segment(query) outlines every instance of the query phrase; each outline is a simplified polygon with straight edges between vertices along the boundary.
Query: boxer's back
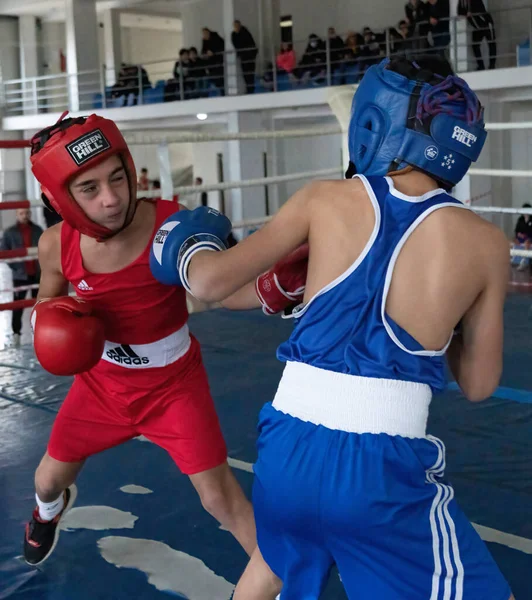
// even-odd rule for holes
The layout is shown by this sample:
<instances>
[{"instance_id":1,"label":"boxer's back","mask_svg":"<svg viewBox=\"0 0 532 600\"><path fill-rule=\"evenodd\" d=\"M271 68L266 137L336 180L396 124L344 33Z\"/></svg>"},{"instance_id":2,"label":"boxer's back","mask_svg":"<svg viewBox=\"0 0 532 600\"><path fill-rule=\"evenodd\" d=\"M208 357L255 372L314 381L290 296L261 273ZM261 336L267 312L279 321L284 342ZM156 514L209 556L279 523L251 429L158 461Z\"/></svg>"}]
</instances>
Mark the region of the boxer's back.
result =
<instances>
[{"instance_id":1,"label":"boxer's back","mask_svg":"<svg viewBox=\"0 0 532 600\"><path fill-rule=\"evenodd\" d=\"M336 182L323 182L318 189L320 200L312 203L310 238L311 253L304 306L298 318L299 322L289 342L281 347L280 355L287 360L298 360L334 370L370 376L388 377L386 369L390 368L390 378L406 378L429 383L435 390L444 384L443 361L433 360L444 354L455 326L475 304L485 291L493 288L495 296L505 293L505 281L501 279L502 266L508 263L508 246L501 232L440 190L433 180L417 171L392 178L372 178L375 191L360 179ZM314 338L321 326L323 331L309 356L304 355L311 338L305 336L307 328ZM361 364L373 353L371 364L365 371ZM327 342L325 332L334 334L334 341ZM375 204L380 206L376 216Z\"/></svg>"}]
</instances>

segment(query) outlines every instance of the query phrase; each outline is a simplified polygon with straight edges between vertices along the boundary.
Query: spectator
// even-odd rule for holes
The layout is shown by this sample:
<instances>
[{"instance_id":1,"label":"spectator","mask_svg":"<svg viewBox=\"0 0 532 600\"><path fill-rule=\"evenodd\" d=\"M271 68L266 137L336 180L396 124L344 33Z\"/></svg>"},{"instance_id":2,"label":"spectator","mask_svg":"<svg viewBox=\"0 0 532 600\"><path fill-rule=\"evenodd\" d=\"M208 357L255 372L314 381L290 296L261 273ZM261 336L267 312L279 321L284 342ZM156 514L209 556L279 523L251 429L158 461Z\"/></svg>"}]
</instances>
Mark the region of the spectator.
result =
<instances>
[{"instance_id":1,"label":"spectator","mask_svg":"<svg viewBox=\"0 0 532 600\"><path fill-rule=\"evenodd\" d=\"M398 56L402 55L409 59L413 53L414 47L414 42L410 34L410 29L406 20L401 20L398 25L398 27L393 30L393 53Z\"/></svg>"},{"instance_id":2,"label":"spectator","mask_svg":"<svg viewBox=\"0 0 532 600\"><path fill-rule=\"evenodd\" d=\"M277 69L280 74L288 74L291 79L295 79L293 73L296 66L296 56L291 43L285 42L281 42L281 48L280 52L276 58L276 63Z\"/></svg>"},{"instance_id":3,"label":"spectator","mask_svg":"<svg viewBox=\"0 0 532 600\"><path fill-rule=\"evenodd\" d=\"M145 191L149 190L149 184L150 184L148 176L148 169L144 167L141 170L137 185L138 189L138 191Z\"/></svg>"},{"instance_id":4,"label":"spectator","mask_svg":"<svg viewBox=\"0 0 532 600\"><path fill-rule=\"evenodd\" d=\"M206 81L207 73L204 62L198 55L198 50L194 47L189 48L189 77L194 84L194 88L196 91L197 97L203 97L206 86Z\"/></svg>"},{"instance_id":5,"label":"spectator","mask_svg":"<svg viewBox=\"0 0 532 600\"><path fill-rule=\"evenodd\" d=\"M433 46L434 52L445 58L446 50L450 42L450 9L449 0L428 0L428 6L430 29L432 36Z\"/></svg>"},{"instance_id":6,"label":"spectator","mask_svg":"<svg viewBox=\"0 0 532 600\"><path fill-rule=\"evenodd\" d=\"M331 69L331 73L341 68L343 58L345 50L345 45L341 37L337 35L334 27L328 27L329 52Z\"/></svg>"},{"instance_id":7,"label":"spectator","mask_svg":"<svg viewBox=\"0 0 532 600\"><path fill-rule=\"evenodd\" d=\"M272 61L267 61L265 67L263 74L260 80L262 87L266 90L270 91L274 91L274 83L275 85L274 77L274 73L273 71L274 67Z\"/></svg>"},{"instance_id":8,"label":"spectator","mask_svg":"<svg viewBox=\"0 0 532 600\"><path fill-rule=\"evenodd\" d=\"M205 191L203 191L199 193L199 199L198 197L199 202L196 204L199 206L208 206L208 193ZM203 184L203 179L200 177L196 177L195 181L195 185L198 186L202 186Z\"/></svg>"},{"instance_id":9,"label":"spectator","mask_svg":"<svg viewBox=\"0 0 532 600\"><path fill-rule=\"evenodd\" d=\"M37 247L39 239L43 232L39 226L31 221L31 212L29 208L23 208L16 211L17 223L5 230L1 245L1 250L15 250L24 248ZM38 284L40 279L40 268L37 260L10 263L8 265L12 271L13 283L14 288ZM14 345L20 345L23 309L15 309L12 313L12 328ZM14 292L14 301L24 300L27 294L27 290ZM34 299L38 293L38 288L31 289L31 295Z\"/></svg>"},{"instance_id":10,"label":"spectator","mask_svg":"<svg viewBox=\"0 0 532 600\"><path fill-rule=\"evenodd\" d=\"M380 45L376 35L369 27L365 27L363 31L363 43L361 49L361 58L362 56L361 64L362 72L364 72L371 66L380 62L382 54Z\"/></svg>"},{"instance_id":11,"label":"spectator","mask_svg":"<svg viewBox=\"0 0 532 600\"><path fill-rule=\"evenodd\" d=\"M325 81L326 71L326 55L324 42L315 34L311 34L308 39L308 44L304 54L299 64L297 77L304 82L309 79L315 84L320 84Z\"/></svg>"},{"instance_id":12,"label":"spectator","mask_svg":"<svg viewBox=\"0 0 532 600\"><path fill-rule=\"evenodd\" d=\"M241 63L241 66L246 86L246 94L254 93L255 85L256 59L258 51L254 38L247 28L241 24L240 20L234 20L234 30L232 33L232 44L236 51Z\"/></svg>"},{"instance_id":13,"label":"spectator","mask_svg":"<svg viewBox=\"0 0 532 600\"><path fill-rule=\"evenodd\" d=\"M489 52L489 69L495 69L497 51L494 24L492 16L486 9L483 0L459 0L458 5L458 15L467 17L468 22L472 29L472 47L473 53L477 62L477 70L485 70L484 61L482 57L481 44L484 38L487 40Z\"/></svg>"},{"instance_id":14,"label":"spectator","mask_svg":"<svg viewBox=\"0 0 532 600\"><path fill-rule=\"evenodd\" d=\"M181 80L183 87L183 99L189 99L195 97L196 87L196 80L190 76L190 71L191 63L188 49L184 48L180 50L179 56L179 60L175 62L173 73L173 80L177 87L177 92L176 97L181 100Z\"/></svg>"},{"instance_id":15,"label":"spectator","mask_svg":"<svg viewBox=\"0 0 532 600\"><path fill-rule=\"evenodd\" d=\"M47 228L49 228L58 223L62 221L62 218L52 206L49 202L45 202L45 207L43 213Z\"/></svg>"},{"instance_id":16,"label":"spectator","mask_svg":"<svg viewBox=\"0 0 532 600\"><path fill-rule=\"evenodd\" d=\"M207 70L210 81L218 88L222 96L225 95L225 43L222 37L216 32L212 31L205 27L202 31L203 42L201 51L202 59Z\"/></svg>"},{"instance_id":17,"label":"spectator","mask_svg":"<svg viewBox=\"0 0 532 600\"><path fill-rule=\"evenodd\" d=\"M423 50L428 47L428 34L430 29L429 18L429 7L423 0L410 0L405 6L405 16L410 29L410 35L413 40L415 49Z\"/></svg>"}]
</instances>

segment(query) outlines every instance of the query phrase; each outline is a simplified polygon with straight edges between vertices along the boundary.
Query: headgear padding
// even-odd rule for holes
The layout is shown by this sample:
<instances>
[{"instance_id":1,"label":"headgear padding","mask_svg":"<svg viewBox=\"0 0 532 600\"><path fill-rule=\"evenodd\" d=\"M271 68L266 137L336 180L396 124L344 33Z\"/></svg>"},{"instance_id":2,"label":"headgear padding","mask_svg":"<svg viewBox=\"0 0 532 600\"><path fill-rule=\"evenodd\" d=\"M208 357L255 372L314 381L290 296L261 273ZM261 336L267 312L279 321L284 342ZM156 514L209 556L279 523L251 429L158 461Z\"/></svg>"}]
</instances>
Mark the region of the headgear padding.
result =
<instances>
[{"instance_id":1,"label":"headgear padding","mask_svg":"<svg viewBox=\"0 0 532 600\"><path fill-rule=\"evenodd\" d=\"M348 132L350 160L357 173L368 175L382 175L410 166L418 168L450 188L456 185L466 173L471 163L478 159L487 135L484 127L483 110L477 97L464 80L454 75L443 77L421 68L415 61L404 61L403 69L409 76L390 70L390 59L385 59L380 64L370 67L364 76L353 98L350 123Z\"/></svg>"},{"instance_id":2,"label":"headgear padding","mask_svg":"<svg viewBox=\"0 0 532 600\"><path fill-rule=\"evenodd\" d=\"M32 149L31 154L32 171L39 182L44 196L67 223L80 232L101 241L114 235L129 225L133 218L137 203L136 196L137 184L136 169L129 149L115 122L93 114L88 117L64 119L65 112L56 124L37 133L31 140ZM121 159L129 182L130 202L124 225L117 231L113 231L94 222L84 212L72 196L69 187L70 182L81 173L95 166L114 155L118 155Z\"/></svg>"}]
</instances>

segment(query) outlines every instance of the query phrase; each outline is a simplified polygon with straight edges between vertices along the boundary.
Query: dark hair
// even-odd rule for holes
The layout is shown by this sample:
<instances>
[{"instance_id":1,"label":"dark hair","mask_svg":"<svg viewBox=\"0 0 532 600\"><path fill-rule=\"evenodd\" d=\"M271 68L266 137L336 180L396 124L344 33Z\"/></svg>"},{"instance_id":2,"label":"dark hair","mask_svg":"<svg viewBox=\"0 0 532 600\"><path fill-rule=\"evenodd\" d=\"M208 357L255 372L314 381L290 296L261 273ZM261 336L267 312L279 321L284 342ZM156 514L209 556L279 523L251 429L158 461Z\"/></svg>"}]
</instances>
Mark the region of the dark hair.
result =
<instances>
[{"instance_id":1,"label":"dark hair","mask_svg":"<svg viewBox=\"0 0 532 600\"><path fill-rule=\"evenodd\" d=\"M203 178L198 176L197 175L196 180L197 182L202 183L203 183Z\"/></svg>"},{"instance_id":2,"label":"dark hair","mask_svg":"<svg viewBox=\"0 0 532 600\"><path fill-rule=\"evenodd\" d=\"M523 208L532 208L532 205L531 207L530 203L524 203L522 207Z\"/></svg>"},{"instance_id":3,"label":"dark hair","mask_svg":"<svg viewBox=\"0 0 532 600\"><path fill-rule=\"evenodd\" d=\"M432 85L440 83L442 79L454 74L452 67L448 60L439 56L425 54L416 57L415 60L409 60L404 57L398 57L391 60L387 67L387 69L398 73L409 79L428 83Z\"/></svg>"},{"instance_id":4,"label":"dark hair","mask_svg":"<svg viewBox=\"0 0 532 600\"><path fill-rule=\"evenodd\" d=\"M185 48L182 48L179 53L179 55L180 57L184 55L184 54L188 54L189 53L189 49Z\"/></svg>"},{"instance_id":5,"label":"dark hair","mask_svg":"<svg viewBox=\"0 0 532 600\"><path fill-rule=\"evenodd\" d=\"M198 52L197 48L195 47L190 47L189 50L189 52L193 52L197 54Z\"/></svg>"}]
</instances>

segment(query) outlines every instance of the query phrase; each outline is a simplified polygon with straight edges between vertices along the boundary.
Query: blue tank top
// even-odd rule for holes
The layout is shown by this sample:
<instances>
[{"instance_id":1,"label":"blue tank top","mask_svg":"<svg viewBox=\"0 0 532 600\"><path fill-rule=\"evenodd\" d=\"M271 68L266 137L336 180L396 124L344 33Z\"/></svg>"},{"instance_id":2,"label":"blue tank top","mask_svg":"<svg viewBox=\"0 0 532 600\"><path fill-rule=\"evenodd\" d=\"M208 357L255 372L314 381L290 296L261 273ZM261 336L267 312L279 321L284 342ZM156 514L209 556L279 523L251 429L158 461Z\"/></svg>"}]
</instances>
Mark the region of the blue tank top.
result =
<instances>
[{"instance_id":1,"label":"blue tank top","mask_svg":"<svg viewBox=\"0 0 532 600\"><path fill-rule=\"evenodd\" d=\"M314 296L308 303L297 308L293 314L296 324L290 338L278 348L277 356L280 360L302 362L322 369L365 377L392 379L428 384L434 392L442 391L446 385L446 379L444 355L448 346L439 351L425 351L419 343L388 316L384 309L395 263L402 247L416 227L432 212L446 206L466 207L439 188L420 197L409 197L397 191L390 177L359 177L367 190L375 211L375 226L369 241L360 256L350 268Z\"/></svg>"}]
</instances>

